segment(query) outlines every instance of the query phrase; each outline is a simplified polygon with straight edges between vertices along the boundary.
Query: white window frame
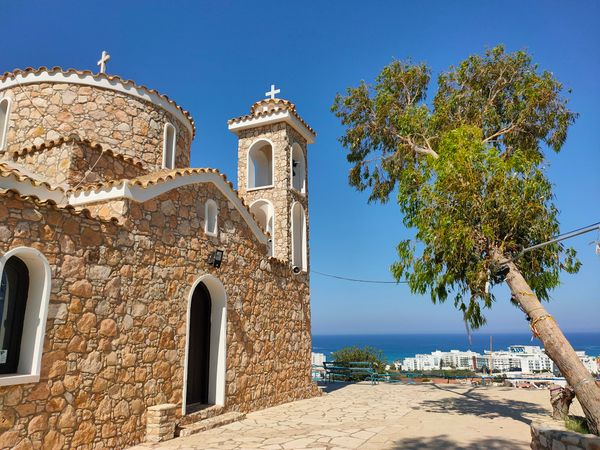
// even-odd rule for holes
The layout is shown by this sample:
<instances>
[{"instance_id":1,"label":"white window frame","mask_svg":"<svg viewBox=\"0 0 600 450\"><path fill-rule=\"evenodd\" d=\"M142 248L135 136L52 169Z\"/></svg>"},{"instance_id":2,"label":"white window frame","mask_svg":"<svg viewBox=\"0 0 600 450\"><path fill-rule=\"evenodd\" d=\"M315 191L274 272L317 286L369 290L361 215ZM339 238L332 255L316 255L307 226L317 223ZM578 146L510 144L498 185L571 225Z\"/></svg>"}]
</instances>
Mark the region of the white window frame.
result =
<instances>
[{"instance_id":1,"label":"white window frame","mask_svg":"<svg viewBox=\"0 0 600 450\"><path fill-rule=\"evenodd\" d=\"M29 284L28 295L24 319L20 350L17 373L0 375L0 386L12 385L38 382L40 378L42 358L51 287L51 269L47 260L41 252L36 249L27 247L17 247L0 257L0 272L1 274L8 259L14 256L22 260L27 266L29 273Z\"/></svg>"},{"instance_id":2,"label":"white window frame","mask_svg":"<svg viewBox=\"0 0 600 450\"><path fill-rule=\"evenodd\" d=\"M292 144L292 150L290 153L290 185L293 190L299 193L304 196L306 195L307 187L307 162L305 153L302 147L297 143ZM295 188L294 183L293 169L294 151L297 147L302 155L304 166L304 176L302 182L302 188L299 190Z\"/></svg>"},{"instance_id":3,"label":"white window frame","mask_svg":"<svg viewBox=\"0 0 600 450\"><path fill-rule=\"evenodd\" d=\"M5 103L7 104L6 109L6 113L5 122L0 124L0 151L4 151L6 148L7 138L9 127L11 110L12 106L12 100L9 96L4 98L0 99L0 104Z\"/></svg>"},{"instance_id":4,"label":"white window frame","mask_svg":"<svg viewBox=\"0 0 600 450\"><path fill-rule=\"evenodd\" d=\"M175 167L176 146L177 138L177 134L176 129L173 124L167 122L164 127L163 138L163 156L162 167L168 169L174 169ZM173 139L171 149L167 149L168 141L168 133L171 129L173 134ZM171 167L168 167L167 163L169 153L171 157Z\"/></svg>"},{"instance_id":5,"label":"white window frame","mask_svg":"<svg viewBox=\"0 0 600 450\"><path fill-rule=\"evenodd\" d=\"M275 168L276 164L275 155L275 147L273 143L270 139L266 138L259 138L252 143L248 148L246 156L246 188L247 192L273 188L275 184ZM266 143L271 147L271 184L255 187L250 187L250 153L255 147L260 145Z\"/></svg>"},{"instance_id":6,"label":"white window frame","mask_svg":"<svg viewBox=\"0 0 600 450\"><path fill-rule=\"evenodd\" d=\"M307 224L306 212L302 204L298 202L294 202L291 209L292 238L292 264L299 267L303 273L308 271L308 259ZM301 253L301 261L296 261L295 256L296 248L295 250L296 233L301 232L301 240L302 244ZM302 214L302 218L300 226L300 230L297 230L298 225L294 219L294 212L297 207L301 208Z\"/></svg>"},{"instance_id":7,"label":"white window frame","mask_svg":"<svg viewBox=\"0 0 600 450\"><path fill-rule=\"evenodd\" d=\"M204 230L206 235L213 236L218 236L218 221L219 209L216 202L212 199L208 199L205 204L205 219ZM209 211L211 206L214 207L215 214L214 221L214 231L210 231L208 228L209 222Z\"/></svg>"}]
</instances>

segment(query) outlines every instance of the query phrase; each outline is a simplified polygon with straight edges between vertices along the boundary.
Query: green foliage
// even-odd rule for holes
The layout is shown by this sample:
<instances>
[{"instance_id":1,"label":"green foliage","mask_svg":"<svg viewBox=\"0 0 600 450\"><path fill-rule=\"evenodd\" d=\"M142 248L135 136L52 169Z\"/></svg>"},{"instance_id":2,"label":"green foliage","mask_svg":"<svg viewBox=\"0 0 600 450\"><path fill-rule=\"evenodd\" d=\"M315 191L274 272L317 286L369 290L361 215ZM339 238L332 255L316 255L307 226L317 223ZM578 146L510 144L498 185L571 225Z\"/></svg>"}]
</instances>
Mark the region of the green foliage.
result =
<instances>
[{"instance_id":1,"label":"green foliage","mask_svg":"<svg viewBox=\"0 0 600 450\"><path fill-rule=\"evenodd\" d=\"M483 310L491 307L496 298L485 290L487 281L492 285L503 281L497 270L503 261L517 255L525 248L547 240L559 232L552 186L545 173L544 148L560 151L576 115L567 108L567 102L562 96L562 85L548 72L540 72L525 52L506 53L500 45L481 56L474 55L439 76L437 92L430 107L424 102L431 71L424 65L394 61L382 70L373 87L364 82L336 97L332 110L345 126L345 134L339 139L348 152L347 159L353 166L348 179L352 186L369 192L369 200L384 202L395 192L405 226L415 230L415 240L402 240L397 246L398 260L390 269L397 280L405 279L413 292L430 295L432 302L444 302L450 297L473 329L485 324ZM550 290L558 285L560 271L576 272L580 266L574 250L555 244L525 254L515 262L538 297L548 301Z\"/></svg>"},{"instance_id":2,"label":"green foliage","mask_svg":"<svg viewBox=\"0 0 600 450\"><path fill-rule=\"evenodd\" d=\"M588 426L586 419L580 417L570 416L565 419L565 426L568 430L583 434L589 434L591 433Z\"/></svg>"},{"instance_id":3,"label":"green foliage","mask_svg":"<svg viewBox=\"0 0 600 450\"><path fill-rule=\"evenodd\" d=\"M368 346L363 347L365 348L353 347L346 347L332 353L332 360L338 362L368 362L373 363L374 368L381 373L385 368L386 362L382 351Z\"/></svg>"}]
</instances>

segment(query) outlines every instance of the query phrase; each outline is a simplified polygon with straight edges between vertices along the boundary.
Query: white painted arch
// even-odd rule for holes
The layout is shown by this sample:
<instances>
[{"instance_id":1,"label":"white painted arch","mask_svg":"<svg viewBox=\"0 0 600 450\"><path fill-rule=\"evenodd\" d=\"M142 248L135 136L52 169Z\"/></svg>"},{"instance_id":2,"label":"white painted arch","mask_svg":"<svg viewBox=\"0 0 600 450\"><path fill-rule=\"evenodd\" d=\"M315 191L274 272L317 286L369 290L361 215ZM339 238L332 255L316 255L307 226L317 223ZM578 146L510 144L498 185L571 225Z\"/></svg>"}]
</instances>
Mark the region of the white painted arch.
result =
<instances>
[{"instance_id":1,"label":"white painted arch","mask_svg":"<svg viewBox=\"0 0 600 450\"><path fill-rule=\"evenodd\" d=\"M0 375L0 386L35 382L39 381L41 369L41 362L43 350L51 284L51 268L45 256L37 249L26 247L18 247L9 251L0 257L0 275L8 259L14 256L23 261L28 268L30 281L23 325L23 329L17 373Z\"/></svg>"},{"instance_id":2,"label":"white painted arch","mask_svg":"<svg viewBox=\"0 0 600 450\"><path fill-rule=\"evenodd\" d=\"M298 201L293 203L291 211L292 237L292 265L300 268L304 273L308 268L307 243L307 231L306 214L303 206Z\"/></svg>"},{"instance_id":3,"label":"white painted arch","mask_svg":"<svg viewBox=\"0 0 600 450\"><path fill-rule=\"evenodd\" d=\"M219 212L217 204L213 199L208 199L205 204L205 212L204 223L205 221L204 229L205 233L210 236L218 236L218 216Z\"/></svg>"},{"instance_id":4,"label":"white painted arch","mask_svg":"<svg viewBox=\"0 0 600 450\"><path fill-rule=\"evenodd\" d=\"M307 171L306 157L303 148L297 143L292 144L292 150L290 158L290 185L294 189L302 194L306 194ZM296 162L296 166L294 169L294 162ZM296 176L293 175L295 171Z\"/></svg>"},{"instance_id":5,"label":"white painted arch","mask_svg":"<svg viewBox=\"0 0 600 450\"><path fill-rule=\"evenodd\" d=\"M209 292L211 299L211 327L210 346L209 391L208 395L209 403L217 405L225 405L226 348L227 330L227 294L221 281L213 275L204 274L193 283L189 292L187 301L186 324L186 337L182 399L182 414L186 414L188 360L190 317L191 301L196 288L201 282L205 285Z\"/></svg>"},{"instance_id":6,"label":"white painted arch","mask_svg":"<svg viewBox=\"0 0 600 450\"><path fill-rule=\"evenodd\" d=\"M163 138L163 161L162 168L172 169L175 167L176 147L176 130L173 124L167 122L164 127Z\"/></svg>"},{"instance_id":7,"label":"white painted arch","mask_svg":"<svg viewBox=\"0 0 600 450\"><path fill-rule=\"evenodd\" d=\"M259 138L252 143L249 147L246 156L247 176L246 180L247 190L255 190L269 188L273 187L275 180L275 147L272 141L267 138ZM261 150L268 146L270 149L270 155Z\"/></svg>"},{"instance_id":8,"label":"white painted arch","mask_svg":"<svg viewBox=\"0 0 600 450\"><path fill-rule=\"evenodd\" d=\"M269 255L274 257L275 240L274 236L275 230L275 214L273 205L271 201L264 199L259 199L250 204L250 211L254 216L259 226L264 230L270 234L271 238L269 248Z\"/></svg>"},{"instance_id":9,"label":"white painted arch","mask_svg":"<svg viewBox=\"0 0 600 450\"><path fill-rule=\"evenodd\" d=\"M9 126L12 101L8 96L4 98L0 99L0 151L5 150L7 138Z\"/></svg>"}]
</instances>

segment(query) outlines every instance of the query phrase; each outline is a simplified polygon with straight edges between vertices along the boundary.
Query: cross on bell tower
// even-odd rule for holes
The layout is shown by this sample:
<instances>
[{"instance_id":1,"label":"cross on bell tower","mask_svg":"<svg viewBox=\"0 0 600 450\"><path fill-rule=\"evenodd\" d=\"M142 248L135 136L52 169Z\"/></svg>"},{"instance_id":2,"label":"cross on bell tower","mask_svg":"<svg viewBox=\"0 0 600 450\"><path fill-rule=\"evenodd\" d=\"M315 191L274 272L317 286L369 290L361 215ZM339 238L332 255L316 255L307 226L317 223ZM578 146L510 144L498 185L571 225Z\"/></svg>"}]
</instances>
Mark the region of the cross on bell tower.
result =
<instances>
[{"instance_id":1,"label":"cross on bell tower","mask_svg":"<svg viewBox=\"0 0 600 450\"><path fill-rule=\"evenodd\" d=\"M281 92L281 90L279 89L275 89L275 85L273 83L271 86L271 90L265 93L266 98L267 97L270 97L270 99L275 99L275 95Z\"/></svg>"},{"instance_id":2,"label":"cross on bell tower","mask_svg":"<svg viewBox=\"0 0 600 450\"><path fill-rule=\"evenodd\" d=\"M97 62L97 64L100 68L100 73L105 73L106 71L106 63L110 60L110 56L106 51L102 51L101 59Z\"/></svg>"}]
</instances>

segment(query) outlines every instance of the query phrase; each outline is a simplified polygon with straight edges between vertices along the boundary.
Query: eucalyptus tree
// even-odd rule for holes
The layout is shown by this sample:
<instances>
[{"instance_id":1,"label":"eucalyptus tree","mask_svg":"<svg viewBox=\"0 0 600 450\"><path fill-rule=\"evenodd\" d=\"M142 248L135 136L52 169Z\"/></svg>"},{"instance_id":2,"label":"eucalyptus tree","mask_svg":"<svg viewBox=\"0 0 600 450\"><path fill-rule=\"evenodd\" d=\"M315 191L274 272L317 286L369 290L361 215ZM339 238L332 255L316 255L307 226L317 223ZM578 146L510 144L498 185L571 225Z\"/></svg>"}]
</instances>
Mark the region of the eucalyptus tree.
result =
<instances>
[{"instance_id":1,"label":"eucalyptus tree","mask_svg":"<svg viewBox=\"0 0 600 450\"><path fill-rule=\"evenodd\" d=\"M561 85L550 72L540 70L526 52L507 53L501 45L479 55L474 55L437 77L437 90L431 102L425 102L431 74L427 65L394 61L383 69L372 85L363 82L336 96L332 109L345 128L340 140L352 165L348 182L360 191L368 191L370 201L385 202L395 195L406 227L414 230L415 239L401 241L397 246L398 259L390 269L397 280L406 280L412 292L430 295L432 302L453 301L470 327L476 329L485 323L485 310L491 308L496 299L491 287L506 281L512 293L511 302L522 309L548 354L574 389L593 431L597 434L600 426L600 390L553 319L541 303L559 283L561 271L576 272L580 265L574 250L557 243L521 255L522 249L547 240L559 233L558 214L551 183L545 173L546 155L549 151L559 152L577 115L570 110Z\"/></svg>"}]
</instances>

